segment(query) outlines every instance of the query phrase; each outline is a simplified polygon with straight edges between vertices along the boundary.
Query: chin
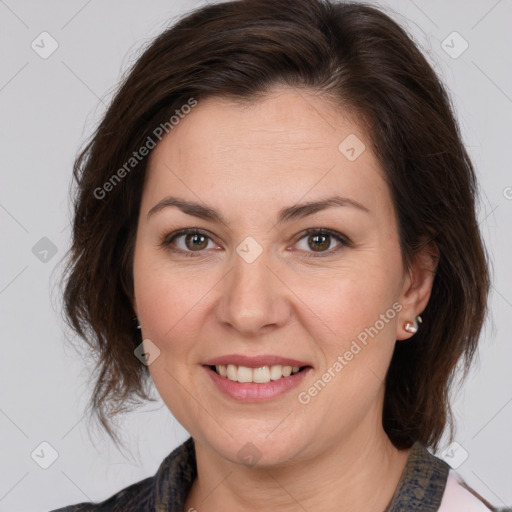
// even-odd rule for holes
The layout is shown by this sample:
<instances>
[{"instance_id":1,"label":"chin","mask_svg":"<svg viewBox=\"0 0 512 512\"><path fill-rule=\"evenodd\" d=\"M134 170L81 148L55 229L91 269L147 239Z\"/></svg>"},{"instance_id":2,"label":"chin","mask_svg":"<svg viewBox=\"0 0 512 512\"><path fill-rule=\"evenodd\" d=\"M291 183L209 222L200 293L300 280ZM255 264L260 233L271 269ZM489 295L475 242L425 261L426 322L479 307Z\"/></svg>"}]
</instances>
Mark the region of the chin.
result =
<instances>
[{"instance_id":1,"label":"chin","mask_svg":"<svg viewBox=\"0 0 512 512\"><path fill-rule=\"evenodd\" d=\"M262 468L288 464L296 458L298 453L302 452L306 444L304 439L298 439L284 430L278 433L269 434L275 426L256 432L252 430L241 429L237 432L232 431L232 437L225 433L222 437L209 438L209 436L202 437L218 454L231 462L249 467Z\"/></svg>"}]
</instances>

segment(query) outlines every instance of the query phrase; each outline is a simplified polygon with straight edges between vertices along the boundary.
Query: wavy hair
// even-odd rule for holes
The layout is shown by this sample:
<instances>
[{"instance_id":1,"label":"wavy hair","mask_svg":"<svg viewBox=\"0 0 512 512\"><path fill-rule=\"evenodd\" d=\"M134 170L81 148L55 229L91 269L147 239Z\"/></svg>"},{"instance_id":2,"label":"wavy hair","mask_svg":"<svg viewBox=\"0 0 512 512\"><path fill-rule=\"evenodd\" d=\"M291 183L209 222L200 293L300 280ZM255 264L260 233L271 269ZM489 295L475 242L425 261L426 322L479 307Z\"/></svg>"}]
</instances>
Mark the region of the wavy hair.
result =
<instances>
[{"instance_id":1,"label":"wavy hair","mask_svg":"<svg viewBox=\"0 0 512 512\"><path fill-rule=\"evenodd\" d=\"M490 281L487 256L476 219L477 184L473 166L462 142L451 101L441 81L406 31L379 9L368 4L322 0L237 0L201 7L181 18L148 45L124 78L93 136L75 160L74 175L72 241L63 278L65 319L94 352L97 373L89 406L113 440L117 440L111 421L115 415L148 398L149 371L133 354L142 339L133 321L133 248L148 156L144 157L100 198L98 192L152 134L191 98L224 97L243 102L255 101L278 84L315 91L352 112L356 112L384 172L397 215L401 250L406 267L427 242L434 240L440 255L429 303L422 313L423 323L413 341L397 344L386 376L383 427L396 448L408 448L417 440L435 449L448 423L453 436L449 394L460 359L467 375L485 318Z\"/></svg>"}]
</instances>

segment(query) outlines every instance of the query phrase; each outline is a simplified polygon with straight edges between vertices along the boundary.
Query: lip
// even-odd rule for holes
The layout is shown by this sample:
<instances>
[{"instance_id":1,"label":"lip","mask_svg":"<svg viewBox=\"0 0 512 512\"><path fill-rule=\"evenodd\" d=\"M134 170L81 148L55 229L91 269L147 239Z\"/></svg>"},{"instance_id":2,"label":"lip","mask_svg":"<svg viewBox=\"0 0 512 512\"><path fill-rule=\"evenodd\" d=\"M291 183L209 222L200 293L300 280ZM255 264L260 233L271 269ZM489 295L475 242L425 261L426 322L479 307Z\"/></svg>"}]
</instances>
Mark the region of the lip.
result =
<instances>
[{"instance_id":1,"label":"lip","mask_svg":"<svg viewBox=\"0 0 512 512\"><path fill-rule=\"evenodd\" d=\"M208 366L203 367L215 386L220 392L237 401L244 402L259 402L268 401L278 397L297 387L312 369L310 366L295 374L265 383L240 383L219 375ZM279 358L281 360L292 361L294 360ZM293 365L298 366L306 366L299 364Z\"/></svg>"},{"instance_id":2,"label":"lip","mask_svg":"<svg viewBox=\"0 0 512 512\"><path fill-rule=\"evenodd\" d=\"M202 364L206 366L224 365L233 364L239 366L243 366L251 368L258 368L264 366L280 365L285 366L296 366L300 367L309 366L313 366L306 362L279 356L272 355L249 356L238 354L233 354L231 355L226 355L211 359Z\"/></svg>"}]
</instances>

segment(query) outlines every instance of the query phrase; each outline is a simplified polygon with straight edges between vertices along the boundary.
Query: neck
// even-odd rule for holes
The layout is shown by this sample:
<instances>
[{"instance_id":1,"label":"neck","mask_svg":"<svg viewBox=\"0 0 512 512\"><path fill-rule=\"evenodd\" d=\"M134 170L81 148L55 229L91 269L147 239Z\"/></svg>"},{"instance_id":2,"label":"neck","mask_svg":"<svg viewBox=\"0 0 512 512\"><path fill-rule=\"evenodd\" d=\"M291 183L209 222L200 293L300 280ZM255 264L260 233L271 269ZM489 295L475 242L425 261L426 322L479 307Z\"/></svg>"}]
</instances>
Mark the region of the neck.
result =
<instances>
[{"instance_id":1,"label":"neck","mask_svg":"<svg viewBox=\"0 0 512 512\"><path fill-rule=\"evenodd\" d=\"M380 430L371 421L368 428L360 426L347 436L314 456L296 463L262 468L241 466L224 458L204 445L195 443L197 467L198 473L187 499L185 510L196 510L200 512L211 512L224 510L265 511L278 509L282 512L317 510L325 512L384 511L393 496L407 461L409 450L397 450L384 432L379 421Z\"/></svg>"}]
</instances>

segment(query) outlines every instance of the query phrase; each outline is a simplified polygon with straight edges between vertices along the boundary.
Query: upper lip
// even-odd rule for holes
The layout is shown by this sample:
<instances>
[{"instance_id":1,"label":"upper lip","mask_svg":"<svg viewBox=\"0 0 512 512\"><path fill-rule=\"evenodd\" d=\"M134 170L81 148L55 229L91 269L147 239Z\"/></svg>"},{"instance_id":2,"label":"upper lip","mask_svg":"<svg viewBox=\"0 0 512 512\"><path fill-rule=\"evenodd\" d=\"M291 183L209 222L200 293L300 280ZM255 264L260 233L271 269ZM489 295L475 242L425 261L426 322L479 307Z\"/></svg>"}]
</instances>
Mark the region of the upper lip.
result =
<instances>
[{"instance_id":1,"label":"upper lip","mask_svg":"<svg viewBox=\"0 0 512 512\"><path fill-rule=\"evenodd\" d=\"M258 368L264 366L270 366L277 365L297 367L310 366L307 362L300 361L295 359L273 355L269 355L249 356L237 354L232 354L213 358L202 364L209 366L233 364L239 366L243 366L251 368Z\"/></svg>"}]
</instances>

